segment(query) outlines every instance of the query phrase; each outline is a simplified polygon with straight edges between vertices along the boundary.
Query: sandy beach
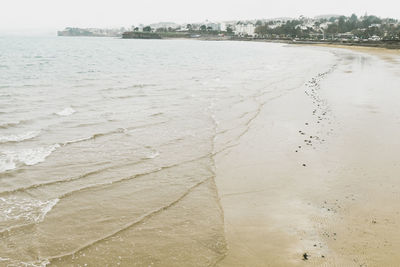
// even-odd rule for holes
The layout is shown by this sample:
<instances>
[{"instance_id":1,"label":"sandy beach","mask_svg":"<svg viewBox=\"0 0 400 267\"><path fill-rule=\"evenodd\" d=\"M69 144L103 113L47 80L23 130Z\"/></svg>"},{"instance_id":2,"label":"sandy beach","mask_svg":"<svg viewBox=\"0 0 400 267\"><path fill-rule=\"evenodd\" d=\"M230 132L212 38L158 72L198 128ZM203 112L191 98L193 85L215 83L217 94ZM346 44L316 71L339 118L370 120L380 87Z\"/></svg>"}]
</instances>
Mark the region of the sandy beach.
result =
<instances>
[{"instance_id":1,"label":"sandy beach","mask_svg":"<svg viewBox=\"0 0 400 267\"><path fill-rule=\"evenodd\" d=\"M400 184L397 177L400 171L397 153L400 149L399 56L395 51L371 49L345 49L338 47L306 46L259 42L217 42L185 40L133 40L90 38L24 38L0 39L5 55L1 75L8 82L0 86L0 151L0 266L308 266L397 266L399 261Z\"/></svg>"},{"instance_id":2,"label":"sandy beach","mask_svg":"<svg viewBox=\"0 0 400 267\"><path fill-rule=\"evenodd\" d=\"M216 156L216 183L224 213L225 231L228 249L226 256L218 266L397 266L400 261L400 235L398 228L400 221L400 184L398 180L400 165L398 160L400 124L399 88L400 80L399 51L369 48L313 47L309 49L332 49L339 59L332 69L323 70L302 87L270 100L260 111L236 146Z\"/></svg>"}]
</instances>

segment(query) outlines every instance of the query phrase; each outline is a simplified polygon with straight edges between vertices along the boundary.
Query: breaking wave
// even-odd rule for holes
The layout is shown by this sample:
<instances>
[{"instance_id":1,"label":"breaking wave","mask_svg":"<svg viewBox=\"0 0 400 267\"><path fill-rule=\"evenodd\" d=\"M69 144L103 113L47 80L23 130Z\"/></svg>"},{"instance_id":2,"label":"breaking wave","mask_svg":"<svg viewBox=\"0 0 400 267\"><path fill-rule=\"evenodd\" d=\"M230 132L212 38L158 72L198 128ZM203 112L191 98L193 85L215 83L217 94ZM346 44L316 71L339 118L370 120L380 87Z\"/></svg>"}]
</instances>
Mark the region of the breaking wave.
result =
<instances>
[{"instance_id":1,"label":"breaking wave","mask_svg":"<svg viewBox=\"0 0 400 267\"><path fill-rule=\"evenodd\" d=\"M40 133L40 131L30 131L22 134L8 135L0 136L0 143L14 142L18 142L31 139L39 135Z\"/></svg>"},{"instance_id":2,"label":"breaking wave","mask_svg":"<svg viewBox=\"0 0 400 267\"><path fill-rule=\"evenodd\" d=\"M7 266L20 267L18 266L25 267L46 267L50 262L46 259L33 262L24 262L15 260L8 258L4 258L0 257L0 264L3 263Z\"/></svg>"},{"instance_id":3,"label":"breaking wave","mask_svg":"<svg viewBox=\"0 0 400 267\"><path fill-rule=\"evenodd\" d=\"M28 122L25 120L18 120L20 121L8 122L4 123L0 123L0 129L6 129L18 126L22 124Z\"/></svg>"},{"instance_id":4,"label":"breaking wave","mask_svg":"<svg viewBox=\"0 0 400 267\"><path fill-rule=\"evenodd\" d=\"M4 151L0 152L0 172L2 172L14 169L20 164L29 165L34 165L44 161L53 151L54 151L61 146L57 144L47 147L43 147L27 149L17 150L13 151L9 150L10 151Z\"/></svg>"},{"instance_id":5,"label":"breaking wave","mask_svg":"<svg viewBox=\"0 0 400 267\"><path fill-rule=\"evenodd\" d=\"M74 108L68 107L64 109L63 110L56 113L57 115L62 116L68 116L73 114L77 111L73 109Z\"/></svg>"},{"instance_id":6,"label":"breaking wave","mask_svg":"<svg viewBox=\"0 0 400 267\"><path fill-rule=\"evenodd\" d=\"M19 225L23 225L31 223L38 223L44 220L47 213L58 203L59 199L55 199L44 201L39 200L30 198L20 198L13 196L5 198L0 196L0 209L2 212L0 215L0 222L9 221L15 221Z\"/></svg>"}]
</instances>

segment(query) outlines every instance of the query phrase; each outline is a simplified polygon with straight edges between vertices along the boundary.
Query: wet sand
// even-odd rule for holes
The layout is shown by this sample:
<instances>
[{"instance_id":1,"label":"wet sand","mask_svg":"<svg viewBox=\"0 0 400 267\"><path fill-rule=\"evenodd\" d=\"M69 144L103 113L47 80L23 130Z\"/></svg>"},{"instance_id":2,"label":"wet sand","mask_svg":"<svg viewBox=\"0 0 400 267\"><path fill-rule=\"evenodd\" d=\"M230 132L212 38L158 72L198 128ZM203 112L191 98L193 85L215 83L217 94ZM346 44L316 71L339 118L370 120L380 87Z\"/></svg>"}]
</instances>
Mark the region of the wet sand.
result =
<instances>
[{"instance_id":1,"label":"wet sand","mask_svg":"<svg viewBox=\"0 0 400 267\"><path fill-rule=\"evenodd\" d=\"M355 51L362 52L370 54L383 55L400 55L400 49L391 49L375 47L371 47L355 46L357 45L351 46L347 45L331 44L310 44L311 46L336 48L340 48ZM302 46L304 46L303 43Z\"/></svg>"},{"instance_id":2,"label":"wet sand","mask_svg":"<svg viewBox=\"0 0 400 267\"><path fill-rule=\"evenodd\" d=\"M339 58L334 67L308 78L309 82L302 87L276 98L263 107L237 145L216 156L216 182L224 213L225 231L228 250L226 256L218 265L224 266L396 266L400 261L400 234L398 230L400 222L400 183L398 179L400 164L398 160L400 124L399 58L397 51L353 47L352 50L332 48Z\"/></svg>"}]
</instances>

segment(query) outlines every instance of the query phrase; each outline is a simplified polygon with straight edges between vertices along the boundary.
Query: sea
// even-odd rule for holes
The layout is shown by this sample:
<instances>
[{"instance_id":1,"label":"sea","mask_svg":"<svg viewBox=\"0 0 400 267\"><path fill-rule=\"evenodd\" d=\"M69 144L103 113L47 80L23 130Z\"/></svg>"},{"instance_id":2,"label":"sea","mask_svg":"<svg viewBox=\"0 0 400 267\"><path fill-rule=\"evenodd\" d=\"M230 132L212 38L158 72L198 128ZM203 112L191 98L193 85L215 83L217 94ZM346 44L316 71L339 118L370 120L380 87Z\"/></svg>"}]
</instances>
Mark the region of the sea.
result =
<instances>
[{"instance_id":1,"label":"sea","mask_svg":"<svg viewBox=\"0 0 400 267\"><path fill-rule=\"evenodd\" d=\"M224 218L215 181L215 155L222 155L238 144L262 109L271 101L301 87L311 78L335 65L338 57L331 50L265 42L181 40L128 40L116 38L74 37L14 37L0 37L0 266L213 266L224 257L227 247L224 232Z\"/></svg>"}]
</instances>

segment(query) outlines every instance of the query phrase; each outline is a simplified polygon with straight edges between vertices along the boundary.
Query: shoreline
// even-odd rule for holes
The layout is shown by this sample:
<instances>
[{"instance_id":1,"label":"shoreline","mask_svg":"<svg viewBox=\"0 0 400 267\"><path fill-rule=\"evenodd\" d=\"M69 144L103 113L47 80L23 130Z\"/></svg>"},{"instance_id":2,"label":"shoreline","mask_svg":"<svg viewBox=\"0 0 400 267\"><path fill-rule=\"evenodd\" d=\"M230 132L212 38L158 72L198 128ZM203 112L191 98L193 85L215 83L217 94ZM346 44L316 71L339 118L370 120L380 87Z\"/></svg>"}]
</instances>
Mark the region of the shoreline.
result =
<instances>
[{"instance_id":1,"label":"shoreline","mask_svg":"<svg viewBox=\"0 0 400 267\"><path fill-rule=\"evenodd\" d=\"M366 48L385 49L391 51L400 51L400 42L391 43L373 42L367 42L361 43L357 42L346 42L324 41L306 41L298 40L300 41L290 40L268 39L246 38L234 38L227 36L223 37L213 36L207 36L205 37L192 38L188 37L163 37L157 40L180 40L215 41L240 41L257 42L274 43L278 43L294 45L308 45L336 47L350 48L354 47L359 48ZM134 38L120 38L123 39L136 39Z\"/></svg>"},{"instance_id":2,"label":"shoreline","mask_svg":"<svg viewBox=\"0 0 400 267\"><path fill-rule=\"evenodd\" d=\"M275 43L279 43L295 45L309 45L322 46L337 47L350 48L354 47L359 48L367 48L384 49L392 51L400 51L400 41L387 41L387 43L382 41L374 42L369 41L367 42L328 41L299 40L269 39L245 38L237 38L230 36L221 37L215 36L209 36L192 38L187 36L177 37L160 36L160 38L124 38L121 36L56 36L59 37L91 37L89 38L104 37L129 40L180 40L215 41L239 41L258 42Z\"/></svg>"},{"instance_id":3,"label":"shoreline","mask_svg":"<svg viewBox=\"0 0 400 267\"><path fill-rule=\"evenodd\" d=\"M400 51L400 43L392 45L388 44L378 43L355 43L337 42L327 41L329 42L307 41L300 41L286 40L252 39L223 39L230 41L249 41L258 42L277 43L281 43L295 45L308 45L336 47L351 48L351 47L362 48L367 48L384 49L392 51ZM215 39L207 39L207 38L203 40L213 40L218 41Z\"/></svg>"},{"instance_id":4,"label":"shoreline","mask_svg":"<svg viewBox=\"0 0 400 267\"><path fill-rule=\"evenodd\" d=\"M399 50L400 48L400 42L395 43L397 44L384 43L368 42L364 43L344 42L335 42L327 41L329 42L308 41L291 41L287 42L290 44L309 45L322 45L333 46L354 47L377 48L381 48L391 50Z\"/></svg>"}]
</instances>

